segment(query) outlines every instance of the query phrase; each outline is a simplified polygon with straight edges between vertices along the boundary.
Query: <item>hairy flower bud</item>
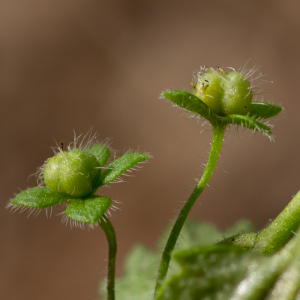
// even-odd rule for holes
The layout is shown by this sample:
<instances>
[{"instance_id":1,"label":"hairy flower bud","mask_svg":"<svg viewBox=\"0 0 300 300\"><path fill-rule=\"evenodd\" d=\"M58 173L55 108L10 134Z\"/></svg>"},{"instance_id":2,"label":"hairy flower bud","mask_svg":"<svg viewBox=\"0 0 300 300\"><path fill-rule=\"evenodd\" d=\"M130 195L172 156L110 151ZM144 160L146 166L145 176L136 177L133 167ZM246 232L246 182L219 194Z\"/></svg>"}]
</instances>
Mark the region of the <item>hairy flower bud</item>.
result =
<instances>
[{"instance_id":1,"label":"hairy flower bud","mask_svg":"<svg viewBox=\"0 0 300 300\"><path fill-rule=\"evenodd\" d=\"M194 93L200 99L210 108L213 113L220 115L236 114L245 115L248 113L251 101L252 101L252 92L250 82L240 73L234 71L226 73L221 69L213 70L212 68L207 70L198 72L195 77L195 83L193 83Z\"/></svg>"},{"instance_id":2,"label":"hairy flower bud","mask_svg":"<svg viewBox=\"0 0 300 300\"><path fill-rule=\"evenodd\" d=\"M72 150L58 153L57 155L49 159L44 168L43 173L44 181L49 190L53 192L74 197L83 197L88 195L94 191L99 181L101 172L100 165L95 156L81 149L74 149Z\"/></svg>"}]
</instances>

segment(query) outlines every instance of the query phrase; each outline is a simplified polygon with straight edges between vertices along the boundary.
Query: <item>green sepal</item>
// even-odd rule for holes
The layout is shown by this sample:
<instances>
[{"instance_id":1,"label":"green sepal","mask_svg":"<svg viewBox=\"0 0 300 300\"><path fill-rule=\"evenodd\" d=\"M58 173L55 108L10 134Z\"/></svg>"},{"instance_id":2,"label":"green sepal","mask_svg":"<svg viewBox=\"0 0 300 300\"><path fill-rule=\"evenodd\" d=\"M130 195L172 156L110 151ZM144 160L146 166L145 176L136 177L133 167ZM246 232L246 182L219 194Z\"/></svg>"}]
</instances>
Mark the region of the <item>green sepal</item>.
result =
<instances>
[{"instance_id":1,"label":"green sepal","mask_svg":"<svg viewBox=\"0 0 300 300\"><path fill-rule=\"evenodd\" d=\"M109 198L102 196L98 196L94 195L84 199L85 200L79 199L74 199L67 207L65 212L68 217L74 220L94 225L104 214L107 209L108 209L112 202Z\"/></svg>"},{"instance_id":2,"label":"green sepal","mask_svg":"<svg viewBox=\"0 0 300 300\"><path fill-rule=\"evenodd\" d=\"M161 94L164 97L170 100L176 104L177 105L196 114L199 114L206 119L213 123L218 119L218 117L212 113L210 109L203 101L193 94L190 93L185 91L177 90L174 90L170 91L166 91Z\"/></svg>"},{"instance_id":3,"label":"green sepal","mask_svg":"<svg viewBox=\"0 0 300 300\"><path fill-rule=\"evenodd\" d=\"M12 198L11 204L15 205L19 205L26 206L32 208L36 208L40 209L55 205L56 204L64 202L69 202L72 198L66 196L62 196L55 193L53 193L46 187L34 187L23 191L17 195L13 200Z\"/></svg>"},{"instance_id":4,"label":"green sepal","mask_svg":"<svg viewBox=\"0 0 300 300\"><path fill-rule=\"evenodd\" d=\"M271 135L272 133L270 128L266 125L257 121L254 119L248 116L239 115L231 114L233 115L228 115L224 117L226 121L230 124L236 125L240 125L243 127L253 130L254 132L257 131L267 135Z\"/></svg>"},{"instance_id":5,"label":"green sepal","mask_svg":"<svg viewBox=\"0 0 300 300\"><path fill-rule=\"evenodd\" d=\"M102 168L105 165L109 158L111 154L109 148L102 144L95 144L86 150L86 151L95 156Z\"/></svg>"},{"instance_id":6,"label":"green sepal","mask_svg":"<svg viewBox=\"0 0 300 300\"><path fill-rule=\"evenodd\" d=\"M270 103L259 101L252 101L250 105L249 111L247 115L252 118L260 120L261 119L267 119L277 115L282 111L282 107Z\"/></svg>"},{"instance_id":7,"label":"green sepal","mask_svg":"<svg viewBox=\"0 0 300 300\"><path fill-rule=\"evenodd\" d=\"M127 171L137 164L148 159L149 159L149 155L144 153L134 152L133 153L129 153L122 156L114 161L108 165L104 171L102 172L99 185L100 186L104 185L114 180Z\"/></svg>"}]
</instances>

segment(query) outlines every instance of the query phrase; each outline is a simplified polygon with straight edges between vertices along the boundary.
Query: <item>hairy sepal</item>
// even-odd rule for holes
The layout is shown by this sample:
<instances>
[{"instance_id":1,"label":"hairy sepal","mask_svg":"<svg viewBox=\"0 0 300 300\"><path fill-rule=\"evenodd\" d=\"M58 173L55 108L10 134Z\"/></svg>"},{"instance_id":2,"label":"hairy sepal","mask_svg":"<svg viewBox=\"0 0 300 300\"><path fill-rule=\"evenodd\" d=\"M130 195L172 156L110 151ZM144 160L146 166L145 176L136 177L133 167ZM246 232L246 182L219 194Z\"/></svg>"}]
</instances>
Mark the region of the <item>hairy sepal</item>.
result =
<instances>
[{"instance_id":1,"label":"hairy sepal","mask_svg":"<svg viewBox=\"0 0 300 300\"><path fill-rule=\"evenodd\" d=\"M108 165L106 169L101 174L99 186L100 186L104 185L116 179L130 169L139 163L149 159L150 156L148 154L136 152L131 152L133 153L129 153L125 154Z\"/></svg>"},{"instance_id":2,"label":"hairy sepal","mask_svg":"<svg viewBox=\"0 0 300 300\"><path fill-rule=\"evenodd\" d=\"M215 121L219 118L215 115L213 114L212 113L210 109L203 101L193 94L190 93L185 91L178 90L174 90L172 91L166 91L161 94L164 97L170 100L180 107L185 109L193 113L198 114L212 123L217 122Z\"/></svg>"},{"instance_id":3,"label":"hairy sepal","mask_svg":"<svg viewBox=\"0 0 300 300\"><path fill-rule=\"evenodd\" d=\"M245 128L247 128L252 130L255 132L257 131L263 134L269 135L269 137L272 133L270 128L266 125L257 121L249 116L237 115L231 114L233 115L228 115L224 117L228 124L239 125Z\"/></svg>"},{"instance_id":4,"label":"hairy sepal","mask_svg":"<svg viewBox=\"0 0 300 300\"><path fill-rule=\"evenodd\" d=\"M65 212L66 216L72 219L80 222L87 223L93 225L98 222L98 221L104 214L111 204L113 202L109 198L102 196L97 196L95 195L90 197L83 200L81 199L74 199L67 207Z\"/></svg>"},{"instance_id":5,"label":"hairy sepal","mask_svg":"<svg viewBox=\"0 0 300 300\"><path fill-rule=\"evenodd\" d=\"M270 103L259 101L252 101L250 105L249 111L247 115L250 117L258 120L263 119L267 119L273 117L277 115L282 111L282 107Z\"/></svg>"},{"instance_id":6,"label":"hairy sepal","mask_svg":"<svg viewBox=\"0 0 300 300\"><path fill-rule=\"evenodd\" d=\"M99 163L102 168L106 163L110 157L111 154L109 148L102 144L96 144L85 150L89 153L95 156Z\"/></svg>"},{"instance_id":7,"label":"hairy sepal","mask_svg":"<svg viewBox=\"0 0 300 300\"><path fill-rule=\"evenodd\" d=\"M67 202L71 201L70 197L64 196L59 195L51 192L47 187L42 187L38 186L40 187L35 187L25 190L20 193L13 199L9 202L13 205L17 205L26 206L32 208L36 208L40 209L52 206L59 203Z\"/></svg>"}]
</instances>

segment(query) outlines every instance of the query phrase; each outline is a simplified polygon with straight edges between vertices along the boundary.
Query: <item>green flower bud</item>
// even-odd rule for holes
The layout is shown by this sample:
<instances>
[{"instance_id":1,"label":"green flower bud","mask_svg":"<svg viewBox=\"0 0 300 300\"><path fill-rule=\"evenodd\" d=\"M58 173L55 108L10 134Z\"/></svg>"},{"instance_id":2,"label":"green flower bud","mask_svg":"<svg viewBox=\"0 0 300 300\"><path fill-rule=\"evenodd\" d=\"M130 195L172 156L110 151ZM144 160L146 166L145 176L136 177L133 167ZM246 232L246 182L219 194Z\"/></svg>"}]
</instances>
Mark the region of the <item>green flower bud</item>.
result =
<instances>
[{"instance_id":1,"label":"green flower bud","mask_svg":"<svg viewBox=\"0 0 300 300\"><path fill-rule=\"evenodd\" d=\"M196 80L194 84L192 84L194 89L194 94L199 98L210 108L212 112L218 115L238 114L245 115L248 113L252 99L252 92L250 83L242 74L235 71L226 73L220 68L216 70L211 69L199 72L196 76Z\"/></svg>"},{"instance_id":2,"label":"green flower bud","mask_svg":"<svg viewBox=\"0 0 300 300\"><path fill-rule=\"evenodd\" d=\"M223 108L223 112L225 115L232 114L236 114L245 115L248 113L253 96L250 83L245 78L242 74L235 71L228 73L224 75L222 83L223 83L223 87L224 93L222 101Z\"/></svg>"},{"instance_id":3,"label":"green flower bud","mask_svg":"<svg viewBox=\"0 0 300 300\"><path fill-rule=\"evenodd\" d=\"M224 93L223 88L222 76L219 72L215 71L209 71L205 73L200 77L199 77L194 88L194 94L199 98L210 108L212 112L219 115L223 115L222 103L221 99L222 99Z\"/></svg>"},{"instance_id":4,"label":"green flower bud","mask_svg":"<svg viewBox=\"0 0 300 300\"><path fill-rule=\"evenodd\" d=\"M43 172L44 182L51 192L67 195L77 198L86 196L92 193L98 186L101 172L100 165L95 156L81 149L74 149L72 150L58 153L57 155L49 159L44 168Z\"/></svg>"}]
</instances>

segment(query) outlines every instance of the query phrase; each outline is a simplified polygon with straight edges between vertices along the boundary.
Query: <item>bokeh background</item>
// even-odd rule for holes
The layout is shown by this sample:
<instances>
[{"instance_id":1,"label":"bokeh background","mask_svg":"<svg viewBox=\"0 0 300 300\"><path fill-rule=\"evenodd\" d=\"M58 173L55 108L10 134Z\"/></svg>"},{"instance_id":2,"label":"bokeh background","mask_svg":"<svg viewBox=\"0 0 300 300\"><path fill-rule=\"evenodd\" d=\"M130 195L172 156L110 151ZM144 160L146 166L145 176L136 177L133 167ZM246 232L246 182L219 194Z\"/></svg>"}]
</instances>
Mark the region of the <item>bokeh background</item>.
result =
<instances>
[{"instance_id":1,"label":"bokeh background","mask_svg":"<svg viewBox=\"0 0 300 300\"><path fill-rule=\"evenodd\" d=\"M239 69L249 58L248 67L260 66L266 80L274 81L265 85L264 99L284 106L285 114L273 121L275 143L258 134L238 132L227 133L218 168L190 218L214 223L221 229L227 228L241 218L249 218L260 229L278 214L300 188L300 158L299 149L300 107L299 103L300 83L300 1L267 0L263 1L215 1L169 0L165 1L119 0L114 1L94 0L0 0L0 83L1 161L0 258L0 298L6 300L49 299L97 299L98 281L105 276L107 248L105 237L101 229L89 230L72 229L61 224L60 217L47 218L43 212L36 218L27 218L27 214L11 214L4 208L8 200L16 193L36 184L34 178L27 179L53 153L50 146L55 146L54 139L69 144L73 139L73 129L78 134L87 132L92 126L100 141L112 136L112 147L121 154L130 148L149 152L154 156L134 178L126 177L128 183L114 184L102 190L102 194L121 201L120 210L112 214L112 220L117 232L119 251L116 274L122 275L122 262L126 254L135 243L142 243L154 249L157 239L191 191L201 173L212 135L209 129L202 132L201 123L190 121L181 111L158 97L162 90L173 88L189 90L193 71L201 66L227 66Z\"/></svg>"}]
</instances>

